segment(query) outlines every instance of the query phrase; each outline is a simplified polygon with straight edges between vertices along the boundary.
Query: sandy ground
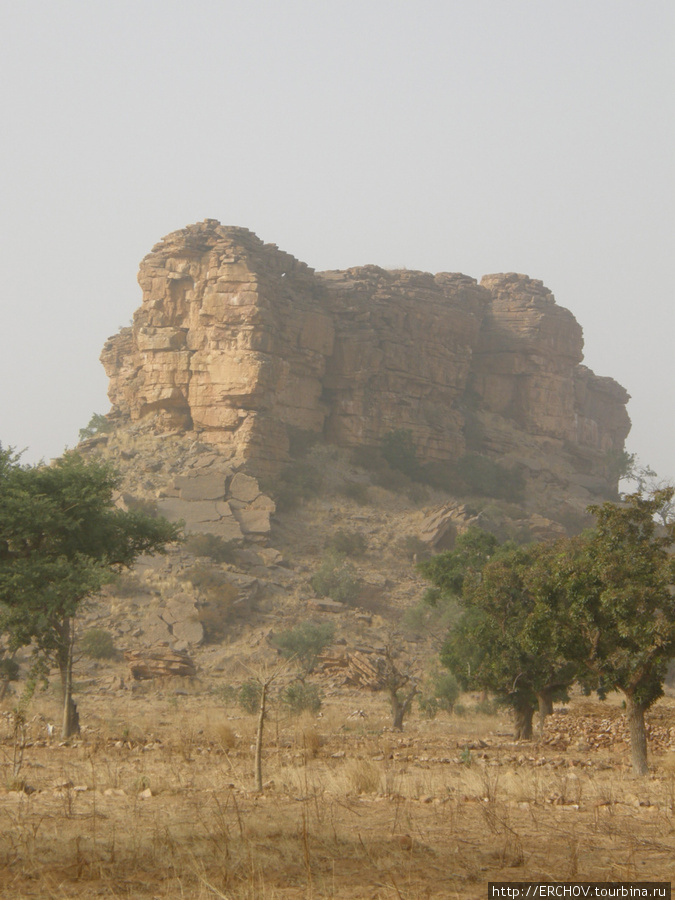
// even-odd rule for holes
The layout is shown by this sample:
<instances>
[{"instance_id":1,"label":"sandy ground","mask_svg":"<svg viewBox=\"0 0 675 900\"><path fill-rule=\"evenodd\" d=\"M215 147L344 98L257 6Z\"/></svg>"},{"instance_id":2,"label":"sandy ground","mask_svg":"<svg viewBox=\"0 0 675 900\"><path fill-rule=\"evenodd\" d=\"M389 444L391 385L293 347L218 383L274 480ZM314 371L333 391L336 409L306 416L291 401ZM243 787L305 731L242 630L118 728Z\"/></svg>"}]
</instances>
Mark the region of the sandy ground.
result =
<instances>
[{"instance_id":1,"label":"sandy ground","mask_svg":"<svg viewBox=\"0 0 675 900\"><path fill-rule=\"evenodd\" d=\"M513 744L506 715L439 715L433 722L412 715L403 734L389 731L385 696L348 690L328 698L320 718L289 719L273 709L267 722L263 796L253 792L253 717L223 706L203 685L143 685L141 689L85 698L82 737L65 744L47 734L46 723L57 715L56 698L35 699L18 791L11 777L12 739L7 716L0 725L0 897L15 898L257 898L377 898L383 900L487 897L488 881L675 880L675 752L667 742L675 736L675 699L662 699L653 712L652 774L640 780L631 775L618 701L601 704L579 698L549 722L542 742Z\"/></svg>"}]
</instances>

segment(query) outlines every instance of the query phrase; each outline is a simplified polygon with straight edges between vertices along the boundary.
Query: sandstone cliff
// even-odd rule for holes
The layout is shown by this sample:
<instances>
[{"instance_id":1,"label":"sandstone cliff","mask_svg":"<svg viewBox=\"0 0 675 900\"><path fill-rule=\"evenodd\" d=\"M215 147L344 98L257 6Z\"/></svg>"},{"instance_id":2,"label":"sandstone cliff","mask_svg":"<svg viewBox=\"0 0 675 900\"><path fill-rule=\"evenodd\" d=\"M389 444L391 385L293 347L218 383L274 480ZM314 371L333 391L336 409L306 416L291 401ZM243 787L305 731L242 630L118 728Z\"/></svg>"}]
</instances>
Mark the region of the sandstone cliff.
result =
<instances>
[{"instance_id":1,"label":"sandstone cliff","mask_svg":"<svg viewBox=\"0 0 675 900\"><path fill-rule=\"evenodd\" d=\"M254 474L277 471L287 459L293 430L317 433L338 446L376 445L393 429L409 429L421 461L453 461L470 450L526 472L530 508L545 513L570 501L578 507L617 488L611 458L622 450L630 425L626 410L627 392L612 379L598 377L581 364L583 341L580 325L541 282L516 274L488 275L480 282L461 274L385 270L374 266L320 273L245 230L208 220L167 235L141 263L139 277L144 298L132 324L107 341L101 358L109 378L113 419L151 424L157 432L194 433L237 470L243 467Z\"/></svg>"}]
</instances>

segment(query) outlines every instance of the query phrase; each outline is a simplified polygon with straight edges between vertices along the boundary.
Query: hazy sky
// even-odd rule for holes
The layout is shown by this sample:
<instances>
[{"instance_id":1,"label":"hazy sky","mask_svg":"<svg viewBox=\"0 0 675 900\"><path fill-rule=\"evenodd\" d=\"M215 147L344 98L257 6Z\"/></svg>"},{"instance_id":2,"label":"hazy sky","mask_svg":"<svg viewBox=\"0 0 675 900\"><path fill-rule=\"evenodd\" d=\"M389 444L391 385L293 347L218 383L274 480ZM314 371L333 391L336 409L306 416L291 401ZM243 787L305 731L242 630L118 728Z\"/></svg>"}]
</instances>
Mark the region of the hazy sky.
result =
<instances>
[{"instance_id":1,"label":"hazy sky","mask_svg":"<svg viewBox=\"0 0 675 900\"><path fill-rule=\"evenodd\" d=\"M675 4L670 0L335 0L245 0L113 0L0 0L0 93L1 101L0 229L2 353L0 357L0 442L29 450L26 460L59 455L94 413L109 410L99 353L106 338L128 323L142 296L135 279L140 259L168 232L208 217L250 229L318 269L374 264L470 274L516 271L541 279L584 327L586 363L599 374L613 376L629 390L633 429L627 446L666 477L675 478L675 418L673 414L675 305L670 275L675 237Z\"/></svg>"}]
</instances>

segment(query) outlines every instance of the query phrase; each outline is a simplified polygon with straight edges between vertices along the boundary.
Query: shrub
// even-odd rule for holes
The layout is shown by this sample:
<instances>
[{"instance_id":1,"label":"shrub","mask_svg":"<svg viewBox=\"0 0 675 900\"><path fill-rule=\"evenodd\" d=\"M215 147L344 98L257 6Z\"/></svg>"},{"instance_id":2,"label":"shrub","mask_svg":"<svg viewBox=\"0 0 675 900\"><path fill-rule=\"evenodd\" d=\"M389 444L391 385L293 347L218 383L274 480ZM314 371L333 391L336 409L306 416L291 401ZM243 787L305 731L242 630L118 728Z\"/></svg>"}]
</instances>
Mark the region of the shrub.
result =
<instances>
[{"instance_id":1,"label":"shrub","mask_svg":"<svg viewBox=\"0 0 675 900\"><path fill-rule=\"evenodd\" d=\"M369 494L367 485L359 482L348 481L340 488L340 493L344 496L352 500L356 503L361 506L367 505L369 502Z\"/></svg>"},{"instance_id":2,"label":"shrub","mask_svg":"<svg viewBox=\"0 0 675 900\"><path fill-rule=\"evenodd\" d=\"M353 465L371 471L381 468L385 461L379 449L371 446L359 446L352 449L351 458Z\"/></svg>"},{"instance_id":3,"label":"shrub","mask_svg":"<svg viewBox=\"0 0 675 900\"><path fill-rule=\"evenodd\" d=\"M228 684L213 686L210 691L211 695L222 702L228 704L232 704L237 702L238 692L234 686Z\"/></svg>"},{"instance_id":4,"label":"shrub","mask_svg":"<svg viewBox=\"0 0 675 900\"><path fill-rule=\"evenodd\" d=\"M286 511L296 508L301 501L309 499L319 492L323 483L323 476L322 472L306 460L293 462L284 468L280 474L278 485L271 490L275 497L278 511Z\"/></svg>"},{"instance_id":5,"label":"shrub","mask_svg":"<svg viewBox=\"0 0 675 900\"><path fill-rule=\"evenodd\" d=\"M19 663L11 657L0 658L0 684L12 682L17 680L19 675L20 667Z\"/></svg>"},{"instance_id":6,"label":"shrub","mask_svg":"<svg viewBox=\"0 0 675 900\"><path fill-rule=\"evenodd\" d=\"M360 593L361 585L353 567L344 561L343 557L331 551L324 556L321 566L310 580L310 584L319 596L327 597L334 601L348 604L354 602Z\"/></svg>"},{"instance_id":7,"label":"shrub","mask_svg":"<svg viewBox=\"0 0 675 900\"><path fill-rule=\"evenodd\" d=\"M304 750L312 756L315 757L323 745L323 741L321 736L313 727L303 729L302 736L302 742Z\"/></svg>"},{"instance_id":8,"label":"shrub","mask_svg":"<svg viewBox=\"0 0 675 900\"><path fill-rule=\"evenodd\" d=\"M419 697L419 705L422 712L427 718L434 718L439 711L453 712L457 700L460 694L460 686L452 673L437 670L432 674L427 690Z\"/></svg>"},{"instance_id":9,"label":"shrub","mask_svg":"<svg viewBox=\"0 0 675 900\"><path fill-rule=\"evenodd\" d=\"M281 697L281 701L288 709L292 715L299 715L304 712L309 712L315 715L321 709L322 701L318 686L311 684L307 684L301 681L297 681L287 686L282 692Z\"/></svg>"},{"instance_id":10,"label":"shrub","mask_svg":"<svg viewBox=\"0 0 675 900\"><path fill-rule=\"evenodd\" d=\"M316 432L310 431L290 426L287 429L289 440L289 454L292 458L299 459L304 459L312 449L320 440L320 434Z\"/></svg>"},{"instance_id":11,"label":"shrub","mask_svg":"<svg viewBox=\"0 0 675 900\"><path fill-rule=\"evenodd\" d=\"M365 553L367 546L366 540L364 536L361 532L347 531L340 529L327 542L327 549L339 554L346 556L361 556Z\"/></svg>"},{"instance_id":12,"label":"shrub","mask_svg":"<svg viewBox=\"0 0 675 900\"><path fill-rule=\"evenodd\" d=\"M406 494L410 501L417 504L426 503L429 498L429 493L426 487L422 484L413 481L407 489Z\"/></svg>"},{"instance_id":13,"label":"shrub","mask_svg":"<svg viewBox=\"0 0 675 900\"><path fill-rule=\"evenodd\" d=\"M439 634L445 634L458 620L461 614L461 608L456 601L443 598L436 595L430 604L427 594L436 589L431 588L426 591L421 601L405 610L402 620L403 625L407 631L415 635L435 636Z\"/></svg>"},{"instance_id":14,"label":"shrub","mask_svg":"<svg viewBox=\"0 0 675 900\"><path fill-rule=\"evenodd\" d=\"M188 569L180 576L182 580L189 582L203 593L209 598L218 596L224 588L232 586L226 573L222 570L209 564L202 563L198 563Z\"/></svg>"},{"instance_id":15,"label":"shrub","mask_svg":"<svg viewBox=\"0 0 675 900\"><path fill-rule=\"evenodd\" d=\"M105 415L94 413L91 417L87 426L79 430L79 440L83 441L96 435L110 432L114 428L112 424Z\"/></svg>"},{"instance_id":16,"label":"shrub","mask_svg":"<svg viewBox=\"0 0 675 900\"><path fill-rule=\"evenodd\" d=\"M406 429L397 429L386 434L382 440L381 454L391 468L404 473L413 479L418 476L420 467L416 454L416 450L411 431Z\"/></svg>"},{"instance_id":17,"label":"shrub","mask_svg":"<svg viewBox=\"0 0 675 900\"><path fill-rule=\"evenodd\" d=\"M381 772L375 763L370 760L364 759L351 759L345 766L345 772L348 782L353 790L357 793L361 794L377 792L380 788Z\"/></svg>"},{"instance_id":18,"label":"shrub","mask_svg":"<svg viewBox=\"0 0 675 900\"><path fill-rule=\"evenodd\" d=\"M524 487L524 477L520 470L508 469L489 458L476 453L467 453L457 463L456 470L465 485L469 493L515 501L522 498Z\"/></svg>"},{"instance_id":19,"label":"shrub","mask_svg":"<svg viewBox=\"0 0 675 900\"><path fill-rule=\"evenodd\" d=\"M460 694L460 687L454 675L450 671L435 673L432 681L434 696L438 703L440 709L451 712Z\"/></svg>"},{"instance_id":20,"label":"shrub","mask_svg":"<svg viewBox=\"0 0 675 900\"><path fill-rule=\"evenodd\" d=\"M123 499L127 509L131 512L136 512L153 518L157 518L159 514L158 512L157 503L155 499L140 497L128 494L124 494Z\"/></svg>"},{"instance_id":21,"label":"shrub","mask_svg":"<svg viewBox=\"0 0 675 900\"><path fill-rule=\"evenodd\" d=\"M147 588L140 578L136 575L131 573L123 572L116 576L109 586L108 590L115 596L123 598L132 597L142 593L146 592Z\"/></svg>"},{"instance_id":22,"label":"shrub","mask_svg":"<svg viewBox=\"0 0 675 900\"><path fill-rule=\"evenodd\" d=\"M85 655L93 659L111 659L115 657L116 653L112 634L104 629L94 628L86 631L83 635L79 642L81 652Z\"/></svg>"},{"instance_id":23,"label":"shrub","mask_svg":"<svg viewBox=\"0 0 675 900\"><path fill-rule=\"evenodd\" d=\"M400 538L396 543L396 553L403 556L410 561L421 561L430 557L431 553L430 545L414 535L407 535Z\"/></svg>"},{"instance_id":24,"label":"shrub","mask_svg":"<svg viewBox=\"0 0 675 900\"><path fill-rule=\"evenodd\" d=\"M209 643L221 643L227 635L229 626L233 617L233 607L239 593L234 585L228 583L221 590L220 594L209 599L206 605L199 609L197 617L203 628L204 634L204 642Z\"/></svg>"},{"instance_id":25,"label":"shrub","mask_svg":"<svg viewBox=\"0 0 675 900\"><path fill-rule=\"evenodd\" d=\"M203 557L207 557L216 562L223 563L234 563L236 558L235 553L235 546L234 542L226 540L220 536L209 533L193 533L188 536L185 545L187 550L195 556Z\"/></svg>"},{"instance_id":26,"label":"shrub","mask_svg":"<svg viewBox=\"0 0 675 900\"><path fill-rule=\"evenodd\" d=\"M282 632L274 636L272 642L281 652L283 656L289 658L295 656L304 670L308 673L312 671L321 652L332 642L335 632L335 627L333 623L321 623L304 622L293 628Z\"/></svg>"},{"instance_id":27,"label":"shrub","mask_svg":"<svg viewBox=\"0 0 675 900\"><path fill-rule=\"evenodd\" d=\"M237 738L235 731L228 723L220 723L213 728L214 737L224 751L232 749L236 746Z\"/></svg>"},{"instance_id":28,"label":"shrub","mask_svg":"<svg viewBox=\"0 0 675 900\"><path fill-rule=\"evenodd\" d=\"M432 462L421 467L419 478L422 481L432 487L446 492L452 494L462 493L464 486L456 470L455 466L448 462Z\"/></svg>"},{"instance_id":29,"label":"shrub","mask_svg":"<svg viewBox=\"0 0 675 900\"><path fill-rule=\"evenodd\" d=\"M207 643L217 643L223 640L227 633L227 627L232 619L238 594L237 588L229 579L227 573L215 566L209 564L197 563L181 575L182 580L188 581L199 590L206 602L198 611L197 617L204 630L204 638Z\"/></svg>"},{"instance_id":30,"label":"shrub","mask_svg":"<svg viewBox=\"0 0 675 900\"><path fill-rule=\"evenodd\" d=\"M237 701L240 708L251 715L259 711L262 688L259 682L253 679L249 679L240 686L237 696Z\"/></svg>"}]
</instances>

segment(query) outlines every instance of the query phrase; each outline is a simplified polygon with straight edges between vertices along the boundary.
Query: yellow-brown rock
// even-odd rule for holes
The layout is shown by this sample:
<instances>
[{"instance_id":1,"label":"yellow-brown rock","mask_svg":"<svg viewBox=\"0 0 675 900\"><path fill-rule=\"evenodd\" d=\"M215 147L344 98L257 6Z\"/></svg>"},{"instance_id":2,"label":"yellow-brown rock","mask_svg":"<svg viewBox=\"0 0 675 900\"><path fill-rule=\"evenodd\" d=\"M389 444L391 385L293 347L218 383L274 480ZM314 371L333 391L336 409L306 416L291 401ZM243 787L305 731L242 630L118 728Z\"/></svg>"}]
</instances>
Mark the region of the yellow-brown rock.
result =
<instances>
[{"instance_id":1,"label":"yellow-brown rock","mask_svg":"<svg viewBox=\"0 0 675 900\"><path fill-rule=\"evenodd\" d=\"M488 275L480 282L460 274L384 270L375 266L319 273L247 231L208 220L167 235L141 263L139 280L144 296L132 325L107 341L101 357L110 381L109 396L117 417L152 422L157 431L197 432L201 441L215 444L220 455L252 473L277 470L287 458L292 430L313 432L340 446L375 445L394 428L410 430L421 461L453 460L470 450L526 469L532 482L572 485L580 501L617 482L607 465L608 451L621 451L630 426L625 407L629 395L611 378L598 377L581 364L583 341L580 325L541 282L516 274ZM207 501L220 488L206 481L189 486ZM264 527L254 515L235 512L242 529Z\"/></svg>"}]
</instances>

